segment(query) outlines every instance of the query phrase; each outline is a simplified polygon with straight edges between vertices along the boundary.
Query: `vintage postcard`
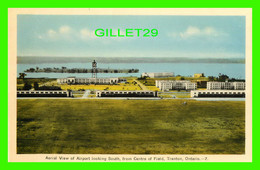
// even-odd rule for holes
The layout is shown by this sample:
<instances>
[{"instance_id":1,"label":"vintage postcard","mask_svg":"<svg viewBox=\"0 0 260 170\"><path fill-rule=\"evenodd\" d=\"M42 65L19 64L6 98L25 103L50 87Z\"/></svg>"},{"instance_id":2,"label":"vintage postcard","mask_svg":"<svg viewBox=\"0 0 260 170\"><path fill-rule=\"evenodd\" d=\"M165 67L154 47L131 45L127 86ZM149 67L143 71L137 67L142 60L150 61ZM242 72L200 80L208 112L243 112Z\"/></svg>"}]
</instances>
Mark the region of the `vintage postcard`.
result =
<instances>
[{"instance_id":1,"label":"vintage postcard","mask_svg":"<svg viewBox=\"0 0 260 170\"><path fill-rule=\"evenodd\" d=\"M120 8L54 9L33 8L27 9L10 8L8 12L9 64L8 96L9 104L8 116L9 124L9 162L16 162L252 162L252 156L252 10L248 8L239 9L235 8L171 9L167 8L149 9Z\"/></svg>"}]
</instances>

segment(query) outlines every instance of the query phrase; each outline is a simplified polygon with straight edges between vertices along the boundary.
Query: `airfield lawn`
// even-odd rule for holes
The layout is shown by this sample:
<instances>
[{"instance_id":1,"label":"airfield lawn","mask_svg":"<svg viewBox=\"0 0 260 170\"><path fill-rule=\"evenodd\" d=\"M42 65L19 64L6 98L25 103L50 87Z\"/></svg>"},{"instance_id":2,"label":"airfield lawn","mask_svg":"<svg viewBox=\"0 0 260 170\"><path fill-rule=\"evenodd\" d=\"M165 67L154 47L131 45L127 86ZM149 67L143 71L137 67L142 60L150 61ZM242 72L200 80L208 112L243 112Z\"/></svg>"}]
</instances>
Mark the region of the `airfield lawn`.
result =
<instances>
[{"instance_id":1,"label":"airfield lawn","mask_svg":"<svg viewBox=\"0 0 260 170\"><path fill-rule=\"evenodd\" d=\"M186 100L99 100L95 99L91 100L51 99L18 99L17 143L17 154L36 153L91 154L245 154L245 102L241 101L202 101L188 100L186 105L181 104Z\"/></svg>"}]
</instances>

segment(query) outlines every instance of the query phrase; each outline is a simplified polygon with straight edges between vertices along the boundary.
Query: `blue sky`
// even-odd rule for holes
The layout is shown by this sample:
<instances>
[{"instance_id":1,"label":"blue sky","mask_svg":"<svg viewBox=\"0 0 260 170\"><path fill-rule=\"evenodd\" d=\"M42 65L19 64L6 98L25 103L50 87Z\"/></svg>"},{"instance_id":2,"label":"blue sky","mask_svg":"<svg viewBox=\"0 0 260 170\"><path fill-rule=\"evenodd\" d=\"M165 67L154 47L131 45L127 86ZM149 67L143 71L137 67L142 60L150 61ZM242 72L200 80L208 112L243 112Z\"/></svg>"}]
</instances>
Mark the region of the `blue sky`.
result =
<instances>
[{"instance_id":1,"label":"blue sky","mask_svg":"<svg viewBox=\"0 0 260 170\"><path fill-rule=\"evenodd\" d=\"M178 57L201 58L245 58L245 16L89 16L83 15L79 16L75 15L18 15L17 31L18 41L17 39L18 56L42 56L97 57ZM157 37L118 37L114 38L108 37L96 37L93 32L99 28L116 30L121 29L123 34L126 28L158 29L159 33Z\"/></svg>"}]
</instances>

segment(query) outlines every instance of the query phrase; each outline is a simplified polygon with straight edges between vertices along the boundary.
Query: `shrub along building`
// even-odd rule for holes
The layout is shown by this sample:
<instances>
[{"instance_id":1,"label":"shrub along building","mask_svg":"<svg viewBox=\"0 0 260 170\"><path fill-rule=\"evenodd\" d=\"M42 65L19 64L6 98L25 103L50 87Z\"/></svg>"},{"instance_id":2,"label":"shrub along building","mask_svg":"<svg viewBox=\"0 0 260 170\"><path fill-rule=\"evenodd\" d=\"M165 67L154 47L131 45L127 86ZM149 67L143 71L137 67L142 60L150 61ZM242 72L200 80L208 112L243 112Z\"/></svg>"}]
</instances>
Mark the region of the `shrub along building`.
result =
<instances>
[{"instance_id":1,"label":"shrub along building","mask_svg":"<svg viewBox=\"0 0 260 170\"><path fill-rule=\"evenodd\" d=\"M58 84L116 84L120 81L119 80L118 78L79 78L73 77L70 77L66 78L61 78L57 79Z\"/></svg>"},{"instance_id":2,"label":"shrub along building","mask_svg":"<svg viewBox=\"0 0 260 170\"><path fill-rule=\"evenodd\" d=\"M195 90L197 87L197 83L186 80L156 80L156 88L157 86L160 90L164 91L175 90Z\"/></svg>"}]
</instances>

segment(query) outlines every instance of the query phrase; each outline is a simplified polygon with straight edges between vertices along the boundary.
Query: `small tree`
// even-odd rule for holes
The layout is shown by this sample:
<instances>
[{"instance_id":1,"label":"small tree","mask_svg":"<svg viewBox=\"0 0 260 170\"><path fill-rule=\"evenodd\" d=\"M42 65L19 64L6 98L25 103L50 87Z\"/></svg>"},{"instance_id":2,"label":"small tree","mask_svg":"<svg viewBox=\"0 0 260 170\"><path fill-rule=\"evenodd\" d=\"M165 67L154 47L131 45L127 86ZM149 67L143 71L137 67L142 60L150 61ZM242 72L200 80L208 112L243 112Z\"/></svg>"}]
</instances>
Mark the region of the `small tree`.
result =
<instances>
[{"instance_id":1,"label":"small tree","mask_svg":"<svg viewBox=\"0 0 260 170\"><path fill-rule=\"evenodd\" d=\"M19 78L24 79L26 75L25 73L19 73Z\"/></svg>"},{"instance_id":2,"label":"small tree","mask_svg":"<svg viewBox=\"0 0 260 170\"><path fill-rule=\"evenodd\" d=\"M39 84L36 82L34 82L34 89L37 90L39 89Z\"/></svg>"},{"instance_id":3,"label":"small tree","mask_svg":"<svg viewBox=\"0 0 260 170\"><path fill-rule=\"evenodd\" d=\"M32 87L32 85L27 82L25 82L23 89L24 90L30 90Z\"/></svg>"},{"instance_id":4,"label":"small tree","mask_svg":"<svg viewBox=\"0 0 260 170\"><path fill-rule=\"evenodd\" d=\"M224 82L225 81L229 79L229 76L228 76L224 74L219 74L218 81Z\"/></svg>"},{"instance_id":5,"label":"small tree","mask_svg":"<svg viewBox=\"0 0 260 170\"><path fill-rule=\"evenodd\" d=\"M208 81L214 81L215 78L212 76L208 76Z\"/></svg>"}]
</instances>

